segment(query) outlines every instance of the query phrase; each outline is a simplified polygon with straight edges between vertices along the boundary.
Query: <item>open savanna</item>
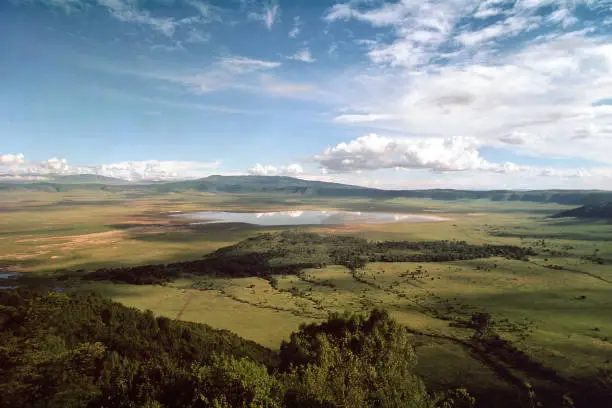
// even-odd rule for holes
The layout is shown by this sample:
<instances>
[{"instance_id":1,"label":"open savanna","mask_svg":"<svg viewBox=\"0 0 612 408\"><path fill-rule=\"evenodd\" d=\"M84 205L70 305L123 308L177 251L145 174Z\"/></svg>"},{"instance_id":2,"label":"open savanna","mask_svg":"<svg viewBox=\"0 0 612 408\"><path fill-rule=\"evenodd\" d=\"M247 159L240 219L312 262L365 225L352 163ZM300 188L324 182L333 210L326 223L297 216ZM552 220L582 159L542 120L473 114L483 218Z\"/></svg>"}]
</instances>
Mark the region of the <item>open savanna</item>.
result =
<instances>
[{"instance_id":1,"label":"open savanna","mask_svg":"<svg viewBox=\"0 0 612 408\"><path fill-rule=\"evenodd\" d=\"M476 390L509 388L512 381L550 382L547 376L508 361L494 361L468 346L474 329L457 323L468 322L473 312L491 313L495 332L533 360L568 377L592 375L599 369L612 369L612 322L609 317L612 306L612 229L608 223L545 218L551 214L571 207L561 205L477 200L440 201L425 199L327 199L286 195L238 195L189 192L147 195L75 190L67 192L8 192L0 194L0 266L48 284L81 291L95 290L125 304L175 318L203 323L229 330L274 349L303 323L323 320L329 312L368 311L375 307L388 309L394 317L412 331L419 358L418 371L432 384L468 386ZM464 261L412 263L370 263L355 272L338 265L303 270L296 274L279 276L274 286L268 279L189 275L165 285L135 285L80 280L81 273L104 267L141 265L191 260L260 233L279 231L285 227L262 227L239 224L190 225L189 220L170 217L171 213L205 210L246 211L296 210L301 209L330 209L433 214L449 218L442 222L375 224L306 227L300 229L325 234L357 235L372 240L463 240L476 244L508 244L534 248L538 254L525 261L492 258ZM69 280L53 280L71 270Z\"/></svg>"}]
</instances>

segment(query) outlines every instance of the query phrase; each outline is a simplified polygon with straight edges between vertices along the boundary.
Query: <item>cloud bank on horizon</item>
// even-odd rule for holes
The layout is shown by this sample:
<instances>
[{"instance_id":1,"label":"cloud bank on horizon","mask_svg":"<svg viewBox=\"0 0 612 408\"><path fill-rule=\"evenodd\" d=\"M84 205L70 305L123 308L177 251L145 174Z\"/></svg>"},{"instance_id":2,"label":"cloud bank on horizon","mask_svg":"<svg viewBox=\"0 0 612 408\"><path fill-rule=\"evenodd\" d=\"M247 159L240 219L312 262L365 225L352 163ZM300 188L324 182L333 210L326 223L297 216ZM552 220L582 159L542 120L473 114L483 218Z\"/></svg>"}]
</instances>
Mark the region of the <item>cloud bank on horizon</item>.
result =
<instances>
[{"instance_id":1,"label":"cloud bank on horizon","mask_svg":"<svg viewBox=\"0 0 612 408\"><path fill-rule=\"evenodd\" d=\"M361 0L320 2L244 0L10 0L0 6L0 44L8 61L0 70L7 91L0 96L0 135L0 179L37 179L53 174L94 174L139 181L196 178L214 174L284 175L386 188L612 188L612 32L612 0Z\"/></svg>"}]
</instances>

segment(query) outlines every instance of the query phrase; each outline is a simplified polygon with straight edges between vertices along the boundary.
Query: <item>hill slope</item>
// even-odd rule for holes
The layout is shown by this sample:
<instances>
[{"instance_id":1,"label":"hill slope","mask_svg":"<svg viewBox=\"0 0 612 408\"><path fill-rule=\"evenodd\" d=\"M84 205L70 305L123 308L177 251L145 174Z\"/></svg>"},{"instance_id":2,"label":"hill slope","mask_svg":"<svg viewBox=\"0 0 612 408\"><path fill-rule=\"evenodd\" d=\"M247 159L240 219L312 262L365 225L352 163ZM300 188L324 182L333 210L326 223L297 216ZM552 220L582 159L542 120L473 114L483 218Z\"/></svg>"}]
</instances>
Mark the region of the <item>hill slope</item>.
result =
<instances>
[{"instance_id":1,"label":"hill slope","mask_svg":"<svg viewBox=\"0 0 612 408\"><path fill-rule=\"evenodd\" d=\"M551 218L570 218L568 217L582 218L612 219L612 202L608 202L597 205L587 205L577 208L570 210L560 212L551 216Z\"/></svg>"},{"instance_id":2,"label":"hill slope","mask_svg":"<svg viewBox=\"0 0 612 408\"><path fill-rule=\"evenodd\" d=\"M443 189L423 190L383 190L358 186L277 176L224 176L214 175L205 178L187 181L136 183L94 182L87 180L81 184L61 182L40 182L16 183L0 182L0 191L25 190L56 192L80 189L92 190L103 190L113 192L139 192L149 194L192 191L219 193L248 194L258 193L263 194L277 194L332 198L345 197L354 197L380 199L403 198L426 198L436 200L468 200L481 199L495 201L515 201L545 203L554 203L570 205L583 205L598 204L612 201L612 191L588 190L538 190L526 191L496 190L482 191Z\"/></svg>"}]
</instances>

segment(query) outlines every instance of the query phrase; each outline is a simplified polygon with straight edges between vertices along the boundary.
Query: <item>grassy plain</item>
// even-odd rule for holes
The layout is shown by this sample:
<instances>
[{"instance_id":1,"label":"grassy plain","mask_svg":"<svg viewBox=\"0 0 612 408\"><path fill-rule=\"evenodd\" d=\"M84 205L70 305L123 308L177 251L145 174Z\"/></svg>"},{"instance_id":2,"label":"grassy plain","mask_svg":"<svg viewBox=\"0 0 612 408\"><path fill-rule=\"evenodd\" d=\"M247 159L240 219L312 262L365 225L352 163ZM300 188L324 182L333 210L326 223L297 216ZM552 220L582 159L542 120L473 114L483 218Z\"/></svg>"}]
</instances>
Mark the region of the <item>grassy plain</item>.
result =
<instances>
[{"instance_id":1,"label":"grassy plain","mask_svg":"<svg viewBox=\"0 0 612 408\"><path fill-rule=\"evenodd\" d=\"M78 290L97 290L127 305L164 315L227 329L274 349L301 323L322 320L331 311L365 311L377 306L388 309L396 319L413 331L420 360L419 372L443 386L449 384L497 388L505 386L492 370L460 344L473 334L473 330L449 324L448 318L467 319L474 312L490 312L501 336L536 360L568 376L581 376L612 367L612 267L612 228L605 222L549 219L545 216L570 207L554 204L477 201L436 201L424 199L324 199L289 196L221 195L206 193L172 193L150 196L134 196L98 191L59 193L0 193L0 266L32 276L54 277L58 272L91 270L102 267L163 263L194 259L255 234L284 229L279 227L261 227L239 224L189 225L188 220L169 217L171 211L223 210L264 211L295 209L333 209L442 214L451 219L444 222L351 225L301 228L321 233L350 234L374 240L432 240L455 239L474 243L509 244L534 247L539 254L527 262L495 258L435 263L371 263L356 274L341 266L304 270L298 275L280 276L276 289L261 278L192 277L163 286L143 286L83 281L77 278L53 284ZM603 265L585 257L595 255L605 260ZM416 279L409 275L421 271Z\"/></svg>"}]
</instances>

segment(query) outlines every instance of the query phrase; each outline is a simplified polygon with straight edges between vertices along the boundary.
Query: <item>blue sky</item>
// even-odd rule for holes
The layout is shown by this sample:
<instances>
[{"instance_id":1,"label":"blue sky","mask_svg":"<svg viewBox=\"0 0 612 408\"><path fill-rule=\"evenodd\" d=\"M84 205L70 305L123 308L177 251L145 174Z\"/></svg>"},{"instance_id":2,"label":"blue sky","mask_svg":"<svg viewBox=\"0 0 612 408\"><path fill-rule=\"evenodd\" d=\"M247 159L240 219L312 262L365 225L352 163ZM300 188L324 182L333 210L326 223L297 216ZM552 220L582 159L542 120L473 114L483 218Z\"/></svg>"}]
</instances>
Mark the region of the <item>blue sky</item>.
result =
<instances>
[{"instance_id":1,"label":"blue sky","mask_svg":"<svg viewBox=\"0 0 612 408\"><path fill-rule=\"evenodd\" d=\"M612 4L611 0L462 0L384 1L125 0L11 0L0 2L0 82L0 175L4 178L44 178L54 174L94 173L134 180L195 178L215 174L288 175L387 188L612 188Z\"/></svg>"}]
</instances>

